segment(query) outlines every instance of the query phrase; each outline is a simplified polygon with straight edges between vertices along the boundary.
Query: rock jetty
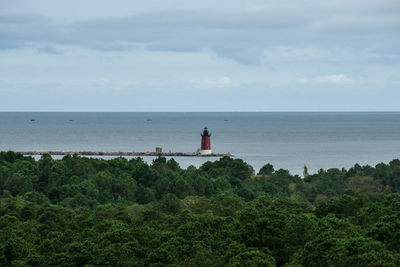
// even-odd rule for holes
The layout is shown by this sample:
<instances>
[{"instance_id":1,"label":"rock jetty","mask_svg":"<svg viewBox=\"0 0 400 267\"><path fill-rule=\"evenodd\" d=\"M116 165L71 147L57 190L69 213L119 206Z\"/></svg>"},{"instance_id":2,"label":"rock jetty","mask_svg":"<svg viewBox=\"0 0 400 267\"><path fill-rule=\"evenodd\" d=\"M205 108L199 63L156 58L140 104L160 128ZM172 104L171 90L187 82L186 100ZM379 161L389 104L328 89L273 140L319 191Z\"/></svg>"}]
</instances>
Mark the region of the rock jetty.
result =
<instances>
[{"instance_id":1,"label":"rock jetty","mask_svg":"<svg viewBox=\"0 0 400 267\"><path fill-rule=\"evenodd\" d=\"M159 153L155 152L112 152L90 151L81 151L77 152L73 151L22 151L21 154L26 155L43 155L45 154L62 156L69 155L92 156L161 156L184 157L222 157L226 156L230 157L233 155L230 153L215 153L204 155L199 154L201 153L189 152L163 152Z\"/></svg>"}]
</instances>

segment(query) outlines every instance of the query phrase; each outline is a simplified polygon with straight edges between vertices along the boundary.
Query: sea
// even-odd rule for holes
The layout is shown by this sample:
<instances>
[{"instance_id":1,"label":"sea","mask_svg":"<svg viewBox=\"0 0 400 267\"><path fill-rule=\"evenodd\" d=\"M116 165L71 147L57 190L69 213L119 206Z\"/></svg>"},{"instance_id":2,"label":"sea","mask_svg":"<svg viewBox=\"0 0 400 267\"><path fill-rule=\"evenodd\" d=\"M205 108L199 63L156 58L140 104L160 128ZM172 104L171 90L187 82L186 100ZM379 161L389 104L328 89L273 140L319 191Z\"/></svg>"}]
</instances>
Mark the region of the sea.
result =
<instances>
[{"instance_id":1,"label":"sea","mask_svg":"<svg viewBox=\"0 0 400 267\"><path fill-rule=\"evenodd\" d=\"M162 147L164 152L194 152L199 148L203 129L207 126L211 134L211 144L213 152L224 153L230 152L234 158L242 159L252 166L256 173L265 164L270 163L277 169L287 169L293 174L303 175L304 166L307 166L309 173L316 173L319 169L340 168L349 168L356 164L373 166L381 162L387 163L391 160L400 157L400 112L219 112L179 112L175 113L151 112L129 112L123 113L107 112L0 112L0 151L48 151L52 150L73 151L133 151L137 152L154 151L156 147ZM183 169L193 164L197 167L208 161L219 160L215 157L174 157ZM145 161L151 163L154 157L142 157ZM101 158L112 158L105 156Z\"/></svg>"}]
</instances>

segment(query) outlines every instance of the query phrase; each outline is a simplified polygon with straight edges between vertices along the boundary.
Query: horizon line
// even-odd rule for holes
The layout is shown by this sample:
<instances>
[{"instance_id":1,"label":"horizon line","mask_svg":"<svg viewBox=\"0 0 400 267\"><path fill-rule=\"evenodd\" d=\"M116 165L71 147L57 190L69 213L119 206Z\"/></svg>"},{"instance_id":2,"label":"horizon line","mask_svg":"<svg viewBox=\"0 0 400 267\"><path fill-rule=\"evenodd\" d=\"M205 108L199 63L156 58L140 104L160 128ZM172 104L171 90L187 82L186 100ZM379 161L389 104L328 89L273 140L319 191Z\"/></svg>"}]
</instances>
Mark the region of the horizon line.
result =
<instances>
[{"instance_id":1,"label":"horizon line","mask_svg":"<svg viewBox=\"0 0 400 267\"><path fill-rule=\"evenodd\" d=\"M400 110L373 110L369 111L365 110L357 110L353 111L343 110L329 110L325 111L311 110L304 110L284 111L286 110L280 111L60 111L54 110L38 111L32 110L30 111L0 111L0 113L34 113L32 112L39 113L382 113L391 112L396 113L400 112Z\"/></svg>"}]
</instances>

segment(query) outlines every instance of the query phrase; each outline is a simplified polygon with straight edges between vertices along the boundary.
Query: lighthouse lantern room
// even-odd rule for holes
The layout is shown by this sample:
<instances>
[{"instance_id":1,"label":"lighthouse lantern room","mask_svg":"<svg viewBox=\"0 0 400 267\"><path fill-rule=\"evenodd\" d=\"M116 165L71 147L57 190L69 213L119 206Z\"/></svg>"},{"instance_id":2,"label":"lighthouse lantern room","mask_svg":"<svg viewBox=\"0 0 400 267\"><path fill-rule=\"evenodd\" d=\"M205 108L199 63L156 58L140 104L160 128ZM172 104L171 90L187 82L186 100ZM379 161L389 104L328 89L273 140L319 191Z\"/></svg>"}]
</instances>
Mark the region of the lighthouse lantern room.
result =
<instances>
[{"instance_id":1,"label":"lighthouse lantern room","mask_svg":"<svg viewBox=\"0 0 400 267\"><path fill-rule=\"evenodd\" d=\"M211 145L210 138L211 134L208 131L207 127L205 127L203 133L200 135L202 136L201 143L201 147L200 154L203 155L209 155L212 153L211 150Z\"/></svg>"}]
</instances>

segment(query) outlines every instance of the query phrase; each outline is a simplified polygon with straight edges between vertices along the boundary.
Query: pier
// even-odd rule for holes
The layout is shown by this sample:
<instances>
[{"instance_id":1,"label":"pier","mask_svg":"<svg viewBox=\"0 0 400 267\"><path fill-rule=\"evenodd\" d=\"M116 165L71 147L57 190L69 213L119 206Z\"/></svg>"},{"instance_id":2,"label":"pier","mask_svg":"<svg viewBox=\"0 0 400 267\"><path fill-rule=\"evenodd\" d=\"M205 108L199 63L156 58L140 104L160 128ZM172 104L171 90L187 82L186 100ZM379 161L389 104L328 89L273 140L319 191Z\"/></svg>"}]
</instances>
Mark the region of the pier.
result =
<instances>
[{"instance_id":1,"label":"pier","mask_svg":"<svg viewBox=\"0 0 400 267\"><path fill-rule=\"evenodd\" d=\"M22 151L18 153L25 155L42 155L46 154L60 156L70 155L91 156L155 156L188 157L222 157L226 156L230 157L233 155L230 153L214 153L203 155L199 153L193 152L160 152L162 153L154 152L111 152L89 151L77 151L79 152L71 151Z\"/></svg>"}]
</instances>

